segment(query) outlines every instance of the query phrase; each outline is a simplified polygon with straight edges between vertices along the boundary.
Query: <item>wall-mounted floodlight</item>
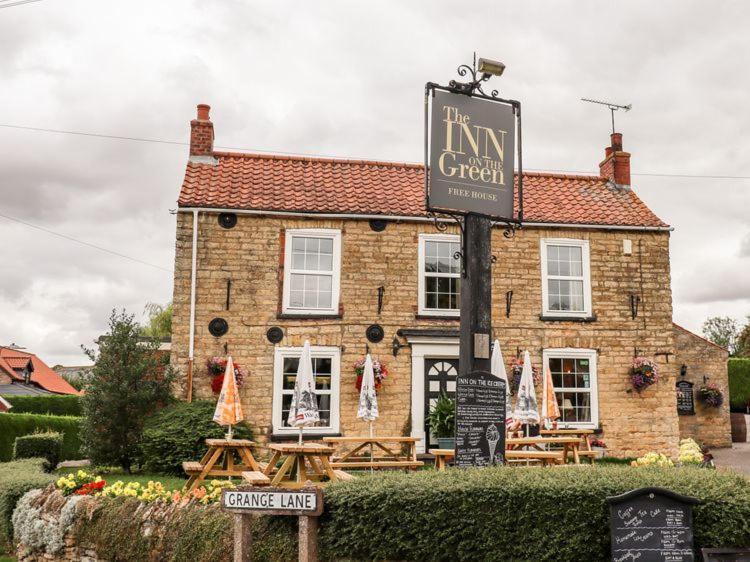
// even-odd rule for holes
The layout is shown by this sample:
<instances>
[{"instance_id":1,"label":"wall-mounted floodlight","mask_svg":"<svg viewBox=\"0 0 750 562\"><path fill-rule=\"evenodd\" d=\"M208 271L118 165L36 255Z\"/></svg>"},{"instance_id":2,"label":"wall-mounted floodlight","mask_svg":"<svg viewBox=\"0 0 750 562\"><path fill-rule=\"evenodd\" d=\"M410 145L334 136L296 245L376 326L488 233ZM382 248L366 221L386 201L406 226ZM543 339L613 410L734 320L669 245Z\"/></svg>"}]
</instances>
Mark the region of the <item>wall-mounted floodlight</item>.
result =
<instances>
[{"instance_id":1,"label":"wall-mounted floodlight","mask_svg":"<svg viewBox=\"0 0 750 562\"><path fill-rule=\"evenodd\" d=\"M491 75L497 76L501 76L505 70L505 66L502 62L496 61L490 59L480 58L478 62L478 71L482 73L488 77Z\"/></svg>"}]
</instances>

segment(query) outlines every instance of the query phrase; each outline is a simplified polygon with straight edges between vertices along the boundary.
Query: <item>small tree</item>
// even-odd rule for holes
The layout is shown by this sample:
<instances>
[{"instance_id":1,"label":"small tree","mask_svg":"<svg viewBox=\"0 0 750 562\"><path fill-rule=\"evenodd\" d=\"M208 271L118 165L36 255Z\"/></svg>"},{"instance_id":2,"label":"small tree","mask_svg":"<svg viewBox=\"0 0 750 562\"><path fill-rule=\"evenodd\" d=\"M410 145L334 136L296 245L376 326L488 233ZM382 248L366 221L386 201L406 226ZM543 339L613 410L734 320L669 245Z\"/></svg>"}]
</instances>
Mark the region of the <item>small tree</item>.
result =
<instances>
[{"instance_id":1,"label":"small tree","mask_svg":"<svg viewBox=\"0 0 750 562\"><path fill-rule=\"evenodd\" d=\"M84 348L85 352L95 363L82 400L84 416L81 435L84 448L95 465L120 465L127 473L139 459L139 447L145 418L170 400L170 389L173 378L172 369L157 357L159 341L155 339L143 342L141 328L132 315L112 310L109 321L109 332L99 340L99 352Z\"/></svg>"},{"instance_id":2,"label":"small tree","mask_svg":"<svg viewBox=\"0 0 750 562\"><path fill-rule=\"evenodd\" d=\"M744 327L741 331L737 339L737 348L736 355L744 357L750 357L750 316L748 316L748 321Z\"/></svg>"},{"instance_id":3,"label":"small tree","mask_svg":"<svg viewBox=\"0 0 750 562\"><path fill-rule=\"evenodd\" d=\"M714 343L729 350L730 355L735 355L737 351L737 344L739 332L739 327L738 323L735 319L728 317L713 317L708 319L703 323L702 330L705 337Z\"/></svg>"},{"instance_id":4,"label":"small tree","mask_svg":"<svg viewBox=\"0 0 750 562\"><path fill-rule=\"evenodd\" d=\"M148 316L148 324L141 327L141 334L149 337L161 339L170 338L172 329L172 320L173 306L171 302L166 305L160 305L156 303L148 303L145 308L145 311Z\"/></svg>"}]
</instances>

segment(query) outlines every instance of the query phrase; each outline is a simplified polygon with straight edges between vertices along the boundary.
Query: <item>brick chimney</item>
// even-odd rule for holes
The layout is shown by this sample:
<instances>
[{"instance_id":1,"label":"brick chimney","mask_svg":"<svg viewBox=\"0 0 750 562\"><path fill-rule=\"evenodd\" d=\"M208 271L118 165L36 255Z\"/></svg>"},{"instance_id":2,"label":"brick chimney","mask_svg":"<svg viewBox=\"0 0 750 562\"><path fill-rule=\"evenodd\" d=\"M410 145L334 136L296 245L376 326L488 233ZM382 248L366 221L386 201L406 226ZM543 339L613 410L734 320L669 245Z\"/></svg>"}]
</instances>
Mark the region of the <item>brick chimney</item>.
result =
<instances>
[{"instance_id":1,"label":"brick chimney","mask_svg":"<svg viewBox=\"0 0 750 562\"><path fill-rule=\"evenodd\" d=\"M610 180L619 188L629 189L631 184L630 175L630 158L631 154L622 150L622 133L611 133L611 146L605 149L605 159L599 164L600 168L600 176L604 177Z\"/></svg>"},{"instance_id":2,"label":"brick chimney","mask_svg":"<svg viewBox=\"0 0 750 562\"><path fill-rule=\"evenodd\" d=\"M213 157L213 147L214 135L213 124L210 120L209 114L210 110L210 106L205 104L199 104L197 107L197 118L191 121L190 156L202 156Z\"/></svg>"}]
</instances>

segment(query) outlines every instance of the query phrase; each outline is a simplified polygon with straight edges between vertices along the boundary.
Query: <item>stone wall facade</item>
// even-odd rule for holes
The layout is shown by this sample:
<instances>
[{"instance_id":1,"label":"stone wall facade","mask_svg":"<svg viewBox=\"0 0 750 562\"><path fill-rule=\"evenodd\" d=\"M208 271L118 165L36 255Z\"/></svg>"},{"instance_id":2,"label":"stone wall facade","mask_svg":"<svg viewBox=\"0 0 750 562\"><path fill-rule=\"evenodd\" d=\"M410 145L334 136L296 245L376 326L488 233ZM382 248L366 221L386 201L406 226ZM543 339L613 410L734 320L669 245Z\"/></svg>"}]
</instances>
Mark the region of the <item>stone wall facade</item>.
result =
<instances>
[{"instance_id":1,"label":"stone wall facade","mask_svg":"<svg viewBox=\"0 0 750 562\"><path fill-rule=\"evenodd\" d=\"M197 272L195 325L194 396L212 398L205 362L208 357L228 353L249 371L241 392L244 411L260 442L273 438L271 422L274 385L274 346L265 336L269 327L280 326L285 332L280 346L301 346L306 338L313 344L341 348L340 430L343 435L365 434L368 425L356 419L358 396L352 364L364 356L366 347L365 329L374 322L384 326L385 336L381 343L368 345L373 356L387 363L391 375L379 395L380 417L376 425L378 434L409 434L412 398L411 355L407 346L392 356L392 340L402 328L459 329L458 319L420 317L417 312L418 286L418 234L437 233L432 222L389 221L384 232L373 232L367 220L255 216L239 214L236 227L227 230L219 225L216 212L198 214ZM583 348L596 350L598 358L598 394L600 429L612 455L634 457L652 449L675 456L679 437L675 385L679 365L662 353L676 353L673 333L668 232L526 227L507 240L501 228L493 231L492 248L497 260L493 268L493 338L499 339L507 363L517 350L530 350L534 365L540 367L544 348ZM340 316L327 318L290 318L280 314L284 231L289 228L330 228L342 231L342 254ZM541 320L542 300L540 245L541 238L568 238L589 240L594 322ZM177 391L184 398L188 360L193 213L179 212L177 218L172 363L182 374ZM629 372L635 351L660 363L660 382L638 394L631 390ZM216 316L228 320L229 332L219 339L210 335L207 324ZM631 294L641 298L636 319L631 312ZM506 292L513 290L511 317L506 317ZM377 312L379 286L385 286L382 312ZM632 242L632 254L623 251L623 240ZM230 303L227 310L227 280L231 280Z\"/></svg>"},{"instance_id":2,"label":"stone wall facade","mask_svg":"<svg viewBox=\"0 0 750 562\"><path fill-rule=\"evenodd\" d=\"M720 408L707 407L695 399L695 415L679 415L680 438L692 438L711 447L731 447L731 429L728 387L728 351L680 327L675 325L674 336L678 365L686 367L685 380L694 384L694 392L703 384L705 375L708 382L715 383L724 393L724 402Z\"/></svg>"}]
</instances>

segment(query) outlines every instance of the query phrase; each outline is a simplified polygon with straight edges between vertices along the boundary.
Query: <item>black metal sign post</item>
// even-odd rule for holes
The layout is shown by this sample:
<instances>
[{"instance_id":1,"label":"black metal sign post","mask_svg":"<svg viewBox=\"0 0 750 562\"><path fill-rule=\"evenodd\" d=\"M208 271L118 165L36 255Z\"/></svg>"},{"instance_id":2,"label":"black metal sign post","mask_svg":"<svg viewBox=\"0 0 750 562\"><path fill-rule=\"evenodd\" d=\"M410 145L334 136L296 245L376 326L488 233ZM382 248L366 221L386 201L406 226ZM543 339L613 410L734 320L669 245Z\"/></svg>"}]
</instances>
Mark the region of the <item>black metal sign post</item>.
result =
<instances>
[{"instance_id":1,"label":"black metal sign post","mask_svg":"<svg viewBox=\"0 0 750 562\"><path fill-rule=\"evenodd\" d=\"M520 101L500 99L496 90L487 96L481 86L493 75L500 75L505 67L500 63L480 59L478 67L475 55L473 66L461 65L457 74L471 78L466 82L451 81L447 87L428 82L425 91L425 183L427 209L432 215L438 230L446 231L446 218L441 219L436 213L453 218L461 229L461 249L454 257L461 260L459 383L470 380L472 373L482 372L489 376L492 305L491 298L491 267L494 260L491 251L491 234L493 223L506 224L505 237L510 238L523 221L523 181L521 155ZM470 442L457 434L456 461L457 466L485 466L496 463L495 455L487 451L484 458L477 454L476 443L470 453L462 444ZM505 408L504 397L501 404L489 404L490 394L476 398L498 414L498 426L504 435ZM514 198L514 155L518 161L518 200ZM469 427L470 423L461 423L462 411L457 408L456 427ZM476 385L470 392L478 393L483 391ZM495 389L495 384L484 384L485 389Z\"/></svg>"}]
</instances>

